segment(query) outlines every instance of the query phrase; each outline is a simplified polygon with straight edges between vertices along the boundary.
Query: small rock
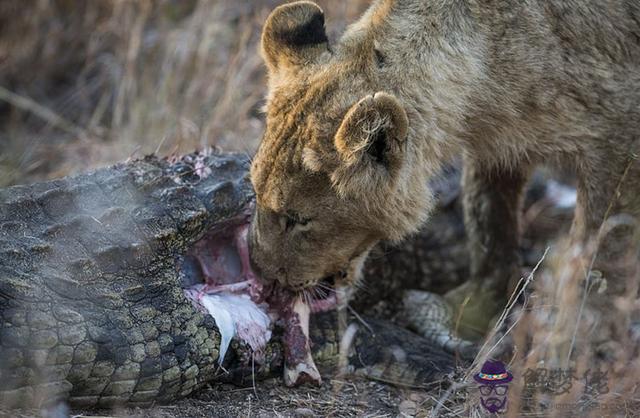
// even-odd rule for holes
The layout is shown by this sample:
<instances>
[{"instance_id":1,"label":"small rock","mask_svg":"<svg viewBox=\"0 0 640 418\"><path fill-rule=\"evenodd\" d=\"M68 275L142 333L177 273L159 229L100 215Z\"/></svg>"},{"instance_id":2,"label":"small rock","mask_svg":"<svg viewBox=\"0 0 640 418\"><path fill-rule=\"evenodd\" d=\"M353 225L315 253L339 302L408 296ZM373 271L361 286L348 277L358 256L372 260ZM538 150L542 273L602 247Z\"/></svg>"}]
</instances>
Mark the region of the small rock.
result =
<instances>
[{"instance_id":1,"label":"small rock","mask_svg":"<svg viewBox=\"0 0 640 418\"><path fill-rule=\"evenodd\" d=\"M310 417L314 417L315 415L313 411L311 409L307 408L297 408L294 412L294 416L297 417L303 418Z\"/></svg>"},{"instance_id":2,"label":"small rock","mask_svg":"<svg viewBox=\"0 0 640 418\"><path fill-rule=\"evenodd\" d=\"M415 416L415 415L417 411L417 403L411 400L405 400L400 403L398 407L399 411L402 416Z\"/></svg>"},{"instance_id":3,"label":"small rock","mask_svg":"<svg viewBox=\"0 0 640 418\"><path fill-rule=\"evenodd\" d=\"M41 410L41 417L46 418L69 418L69 408L65 402L59 402L59 403L46 407Z\"/></svg>"},{"instance_id":4,"label":"small rock","mask_svg":"<svg viewBox=\"0 0 640 418\"><path fill-rule=\"evenodd\" d=\"M413 392L408 396L409 400L419 403L423 402L425 399L425 395L422 393L417 392Z\"/></svg>"}]
</instances>

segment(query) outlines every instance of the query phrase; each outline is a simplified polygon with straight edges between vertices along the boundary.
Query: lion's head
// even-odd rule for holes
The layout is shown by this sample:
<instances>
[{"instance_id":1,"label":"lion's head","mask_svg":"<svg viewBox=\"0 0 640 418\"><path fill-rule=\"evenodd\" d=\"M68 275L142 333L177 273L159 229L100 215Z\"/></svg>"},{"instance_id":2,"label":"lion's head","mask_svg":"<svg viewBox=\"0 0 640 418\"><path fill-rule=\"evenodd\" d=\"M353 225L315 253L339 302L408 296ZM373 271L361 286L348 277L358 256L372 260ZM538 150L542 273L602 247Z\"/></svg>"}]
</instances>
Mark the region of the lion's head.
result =
<instances>
[{"instance_id":1,"label":"lion's head","mask_svg":"<svg viewBox=\"0 0 640 418\"><path fill-rule=\"evenodd\" d=\"M255 189L257 202L250 235L252 261L266 280L275 280L294 289L308 288L329 277L357 280L360 268L371 247L381 239L397 240L417 229L433 204L423 171L419 169L421 157L411 142L416 140L404 105L392 92L394 86L383 86L377 73L380 61L373 37L356 27L336 45L330 48L325 31L322 10L313 3L304 1L280 6L267 18L262 37L262 53L269 71L269 90L266 107L267 119L266 132L251 166L251 178Z\"/></svg>"}]
</instances>

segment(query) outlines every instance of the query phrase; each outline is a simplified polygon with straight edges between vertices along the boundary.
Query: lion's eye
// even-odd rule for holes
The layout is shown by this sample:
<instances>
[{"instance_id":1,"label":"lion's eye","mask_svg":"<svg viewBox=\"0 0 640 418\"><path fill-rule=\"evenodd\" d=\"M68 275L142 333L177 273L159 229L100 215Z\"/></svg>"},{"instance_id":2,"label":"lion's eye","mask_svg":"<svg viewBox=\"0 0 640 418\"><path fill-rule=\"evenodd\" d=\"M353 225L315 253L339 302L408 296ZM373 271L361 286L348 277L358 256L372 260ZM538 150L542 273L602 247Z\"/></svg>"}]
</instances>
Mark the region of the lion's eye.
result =
<instances>
[{"instance_id":1,"label":"lion's eye","mask_svg":"<svg viewBox=\"0 0 640 418\"><path fill-rule=\"evenodd\" d=\"M286 230L290 230L294 228L296 226L303 226L303 227L308 225L310 221L310 219L300 217L300 215L294 212L289 212L285 215L286 219L285 228Z\"/></svg>"}]
</instances>

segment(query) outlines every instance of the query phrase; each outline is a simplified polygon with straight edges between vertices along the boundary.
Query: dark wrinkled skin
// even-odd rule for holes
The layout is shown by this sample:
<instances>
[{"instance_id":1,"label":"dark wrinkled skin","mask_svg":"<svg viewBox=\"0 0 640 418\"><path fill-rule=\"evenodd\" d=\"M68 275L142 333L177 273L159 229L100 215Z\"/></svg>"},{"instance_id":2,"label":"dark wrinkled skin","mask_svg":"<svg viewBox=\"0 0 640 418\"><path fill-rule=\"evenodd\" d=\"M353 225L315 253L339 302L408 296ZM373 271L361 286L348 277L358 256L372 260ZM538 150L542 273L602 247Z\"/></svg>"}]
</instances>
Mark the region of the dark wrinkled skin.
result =
<instances>
[{"instance_id":1,"label":"dark wrinkled skin","mask_svg":"<svg viewBox=\"0 0 640 418\"><path fill-rule=\"evenodd\" d=\"M282 373L283 351L278 332L265 349L265 363L252 365L250 349L234 340L224 361L225 373L217 365L220 336L212 318L196 310L183 294L181 265L182 255L211 229L243 222L254 195L247 178L248 160L237 155L215 155L202 160L213 171L203 180L194 172L194 163L170 162L151 157L86 174L43 183L0 190L0 403L5 407L38 406L64 399L77 406L147 405L157 402L165 403L187 395L214 379L246 384L257 378ZM355 339L351 358L356 369L401 371L405 378L422 385L451 370L452 357L429 345L424 339L386 323L374 321L371 325L375 332L374 340L361 328ZM324 314L312 319L311 333L316 361L335 363L338 337L335 314ZM387 341L393 341L409 354L404 362L391 361Z\"/></svg>"}]
</instances>

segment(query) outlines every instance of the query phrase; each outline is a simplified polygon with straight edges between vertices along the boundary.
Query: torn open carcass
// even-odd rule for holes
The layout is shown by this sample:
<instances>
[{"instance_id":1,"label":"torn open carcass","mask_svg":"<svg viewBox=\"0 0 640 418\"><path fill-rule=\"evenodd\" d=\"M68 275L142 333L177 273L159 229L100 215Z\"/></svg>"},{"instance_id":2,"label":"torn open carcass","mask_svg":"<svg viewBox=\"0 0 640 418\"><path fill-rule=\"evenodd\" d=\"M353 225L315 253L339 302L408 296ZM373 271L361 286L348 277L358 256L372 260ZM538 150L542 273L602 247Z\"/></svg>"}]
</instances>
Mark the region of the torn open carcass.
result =
<instances>
[{"instance_id":1,"label":"torn open carcass","mask_svg":"<svg viewBox=\"0 0 640 418\"><path fill-rule=\"evenodd\" d=\"M233 337L237 337L251 347L256 362L261 363L262 351L271 337L273 326L280 326L284 329L283 340L285 353L284 380L287 387L307 383L321 383L321 378L312 357L309 336L309 325L310 313L335 307L335 294L313 302L291 291L263 281L251 268L247 243L248 218L241 218L237 223L212 231L199 241L185 257L182 267L184 277L188 278L188 285L184 292L198 308L209 313L215 320L221 334L219 365L223 362L225 354Z\"/></svg>"}]
</instances>

